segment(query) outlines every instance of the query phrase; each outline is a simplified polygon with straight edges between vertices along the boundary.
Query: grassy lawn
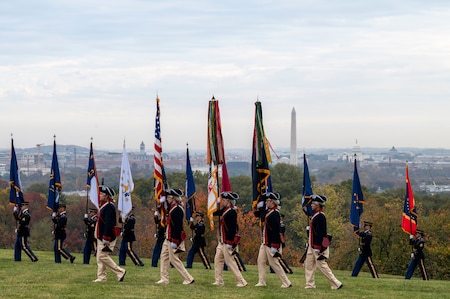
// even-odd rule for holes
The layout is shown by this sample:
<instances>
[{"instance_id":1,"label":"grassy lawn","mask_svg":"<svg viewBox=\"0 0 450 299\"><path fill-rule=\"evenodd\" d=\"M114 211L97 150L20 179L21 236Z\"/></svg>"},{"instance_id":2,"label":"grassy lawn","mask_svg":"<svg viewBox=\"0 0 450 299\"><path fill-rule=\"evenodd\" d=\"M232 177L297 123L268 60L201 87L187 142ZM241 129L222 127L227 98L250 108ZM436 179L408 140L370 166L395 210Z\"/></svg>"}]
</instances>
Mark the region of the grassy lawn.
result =
<instances>
[{"instance_id":1,"label":"grassy lawn","mask_svg":"<svg viewBox=\"0 0 450 299\"><path fill-rule=\"evenodd\" d=\"M32 263L25 254L22 254L22 262L13 262L13 250L5 249L0 249L0 298L160 298L318 298L380 298L384 299L397 298L450 298L450 281L423 281L417 276L408 281L399 276L386 275L380 274L381 278L377 280L372 279L369 273L363 271L358 278L351 278L349 271L334 271L335 276L345 284L341 290L331 290L325 278L318 272L316 276L317 290L304 289L305 281L303 268L293 268L294 274L288 276L294 287L287 289L280 289L281 283L275 274L267 274L267 287L254 287L258 279L256 266L247 265L247 271L243 275L250 285L244 288L237 288L232 273L228 271L224 271L225 286L219 287L211 285L214 281L214 270L205 270L200 263L194 263L194 268L188 270L195 277L195 283L191 285L182 285L182 280L175 269L170 269L170 284L161 286L154 283L159 279L159 268L153 268L149 259L143 259L145 267L135 267L128 258L127 274L124 283L118 283L112 272L108 271L108 281L104 283L91 283L96 277L97 266L93 257L90 265L82 265L82 254L75 254L76 258L74 265L64 259L62 264L55 264L53 258L53 252L35 251L40 260L36 263ZM117 255L112 258L117 261Z\"/></svg>"}]
</instances>

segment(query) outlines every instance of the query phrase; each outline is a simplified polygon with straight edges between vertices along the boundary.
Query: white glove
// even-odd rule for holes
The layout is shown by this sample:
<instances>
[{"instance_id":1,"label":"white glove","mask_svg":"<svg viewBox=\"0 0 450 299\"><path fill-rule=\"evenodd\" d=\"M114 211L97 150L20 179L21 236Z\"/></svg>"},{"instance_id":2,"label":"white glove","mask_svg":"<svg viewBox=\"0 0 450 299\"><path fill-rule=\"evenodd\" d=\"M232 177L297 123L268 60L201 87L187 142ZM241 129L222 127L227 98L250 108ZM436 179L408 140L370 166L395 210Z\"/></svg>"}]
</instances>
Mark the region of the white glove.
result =
<instances>
[{"instance_id":1,"label":"white glove","mask_svg":"<svg viewBox=\"0 0 450 299\"><path fill-rule=\"evenodd\" d=\"M171 241L170 245L172 249L176 249L178 246L176 243L172 242Z\"/></svg>"},{"instance_id":2,"label":"white glove","mask_svg":"<svg viewBox=\"0 0 450 299\"><path fill-rule=\"evenodd\" d=\"M107 246L111 243L109 241L105 240L102 239L102 243L106 246Z\"/></svg>"},{"instance_id":3,"label":"white glove","mask_svg":"<svg viewBox=\"0 0 450 299\"><path fill-rule=\"evenodd\" d=\"M308 226L310 225L306 226L306 231L309 231L310 230L310 226Z\"/></svg>"},{"instance_id":4,"label":"white glove","mask_svg":"<svg viewBox=\"0 0 450 299\"><path fill-rule=\"evenodd\" d=\"M123 232L122 233L121 231L120 236L123 236Z\"/></svg>"},{"instance_id":5,"label":"white glove","mask_svg":"<svg viewBox=\"0 0 450 299\"><path fill-rule=\"evenodd\" d=\"M277 249L273 247L271 247L270 250L271 254L273 254L277 253Z\"/></svg>"},{"instance_id":6,"label":"white glove","mask_svg":"<svg viewBox=\"0 0 450 299\"><path fill-rule=\"evenodd\" d=\"M163 195L160 199L160 203L164 203L166 201L166 197L164 196Z\"/></svg>"},{"instance_id":7,"label":"white glove","mask_svg":"<svg viewBox=\"0 0 450 299\"><path fill-rule=\"evenodd\" d=\"M192 217L191 216L189 221L191 222L194 222L194 218Z\"/></svg>"},{"instance_id":8,"label":"white glove","mask_svg":"<svg viewBox=\"0 0 450 299\"><path fill-rule=\"evenodd\" d=\"M414 253L411 253L411 258L414 258L415 257Z\"/></svg>"},{"instance_id":9,"label":"white glove","mask_svg":"<svg viewBox=\"0 0 450 299\"><path fill-rule=\"evenodd\" d=\"M358 248L358 252L361 252L361 248Z\"/></svg>"},{"instance_id":10,"label":"white glove","mask_svg":"<svg viewBox=\"0 0 450 299\"><path fill-rule=\"evenodd\" d=\"M190 241L193 242L193 238L190 238Z\"/></svg>"},{"instance_id":11,"label":"white glove","mask_svg":"<svg viewBox=\"0 0 450 299\"><path fill-rule=\"evenodd\" d=\"M262 208L264 206L264 202L263 201L260 201L259 203L258 201L257 208Z\"/></svg>"},{"instance_id":12,"label":"white glove","mask_svg":"<svg viewBox=\"0 0 450 299\"><path fill-rule=\"evenodd\" d=\"M410 239L413 239L415 237L412 235L410 235Z\"/></svg>"},{"instance_id":13,"label":"white glove","mask_svg":"<svg viewBox=\"0 0 450 299\"><path fill-rule=\"evenodd\" d=\"M157 238L157 234L155 232L154 236L155 240Z\"/></svg>"},{"instance_id":14,"label":"white glove","mask_svg":"<svg viewBox=\"0 0 450 299\"><path fill-rule=\"evenodd\" d=\"M314 253L319 254L320 252L320 250L316 249L314 249Z\"/></svg>"},{"instance_id":15,"label":"white glove","mask_svg":"<svg viewBox=\"0 0 450 299\"><path fill-rule=\"evenodd\" d=\"M17 212L18 211L18 207L16 206L13 207L13 212Z\"/></svg>"},{"instance_id":16,"label":"white glove","mask_svg":"<svg viewBox=\"0 0 450 299\"><path fill-rule=\"evenodd\" d=\"M159 217L159 212L157 211L155 211L154 214L155 217Z\"/></svg>"},{"instance_id":17,"label":"white glove","mask_svg":"<svg viewBox=\"0 0 450 299\"><path fill-rule=\"evenodd\" d=\"M15 232L17 235L18 230L16 227Z\"/></svg>"},{"instance_id":18,"label":"white glove","mask_svg":"<svg viewBox=\"0 0 450 299\"><path fill-rule=\"evenodd\" d=\"M52 218L55 218L56 216L56 212L53 212L52 214Z\"/></svg>"},{"instance_id":19,"label":"white glove","mask_svg":"<svg viewBox=\"0 0 450 299\"><path fill-rule=\"evenodd\" d=\"M51 234L54 235L54 231L51 231Z\"/></svg>"},{"instance_id":20,"label":"white glove","mask_svg":"<svg viewBox=\"0 0 450 299\"><path fill-rule=\"evenodd\" d=\"M232 245L228 244L226 244L226 248L228 249L232 249L233 248Z\"/></svg>"},{"instance_id":21,"label":"white glove","mask_svg":"<svg viewBox=\"0 0 450 299\"><path fill-rule=\"evenodd\" d=\"M86 214L88 213L84 214L84 218L87 219L88 219L88 214Z\"/></svg>"}]
</instances>

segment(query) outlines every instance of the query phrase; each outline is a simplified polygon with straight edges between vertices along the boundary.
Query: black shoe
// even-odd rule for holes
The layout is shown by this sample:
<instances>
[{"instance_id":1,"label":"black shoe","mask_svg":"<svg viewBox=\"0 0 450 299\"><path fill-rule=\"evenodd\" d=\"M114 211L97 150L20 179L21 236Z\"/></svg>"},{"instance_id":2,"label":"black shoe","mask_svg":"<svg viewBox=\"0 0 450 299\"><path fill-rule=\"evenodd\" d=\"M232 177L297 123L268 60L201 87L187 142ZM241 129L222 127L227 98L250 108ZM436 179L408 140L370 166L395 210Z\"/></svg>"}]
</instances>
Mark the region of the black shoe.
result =
<instances>
[{"instance_id":1,"label":"black shoe","mask_svg":"<svg viewBox=\"0 0 450 299\"><path fill-rule=\"evenodd\" d=\"M127 272L125 271L119 280L119 282L123 282L125 276Z\"/></svg>"},{"instance_id":2,"label":"black shoe","mask_svg":"<svg viewBox=\"0 0 450 299\"><path fill-rule=\"evenodd\" d=\"M71 256L73 257L70 257L70 263L72 263L72 265L76 257L75 256Z\"/></svg>"},{"instance_id":3,"label":"black shoe","mask_svg":"<svg viewBox=\"0 0 450 299\"><path fill-rule=\"evenodd\" d=\"M38 258L37 258L33 260L31 261L33 262L37 262L38 260Z\"/></svg>"},{"instance_id":4,"label":"black shoe","mask_svg":"<svg viewBox=\"0 0 450 299\"><path fill-rule=\"evenodd\" d=\"M342 284L337 288L340 289L343 287L343 284Z\"/></svg>"}]
</instances>

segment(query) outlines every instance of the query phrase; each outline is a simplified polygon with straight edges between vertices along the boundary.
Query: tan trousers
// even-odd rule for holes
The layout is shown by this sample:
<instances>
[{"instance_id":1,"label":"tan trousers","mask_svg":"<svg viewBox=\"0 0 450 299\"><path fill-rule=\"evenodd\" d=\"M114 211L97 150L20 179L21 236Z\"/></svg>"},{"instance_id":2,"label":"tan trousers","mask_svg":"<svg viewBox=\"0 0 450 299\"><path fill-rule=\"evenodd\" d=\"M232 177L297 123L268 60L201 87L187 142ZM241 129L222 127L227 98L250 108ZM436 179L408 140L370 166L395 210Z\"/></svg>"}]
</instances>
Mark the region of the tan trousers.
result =
<instances>
[{"instance_id":1,"label":"tan trousers","mask_svg":"<svg viewBox=\"0 0 450 299\"><path fill-rule=\"evenodd\" d=\"M224 263L227 263L228 269L232 272L236 279L237 284L247 285L247 283L243 277L234 259L233 258L231 250L228 250L225 244L220 241L217 246L214 260L215 276L215 282L219 284L224 284L223 277L223 271Z\"/></svg>"},{"instance_id":2,"label":"tan trousers","mask_svg":"<svg viewBox=\"0 0 450 299\"><path fill-rule=\"evenodd\" d=\"M278 259L273 257L268 246L261 244L257 260L258 270L258 276L259 278L258 283L266 285L266 268L268 262L269 264L282 282L282 287L290 287L291 283L280 264Z\"/></svg>"},{"instance_id":3,"label":"tan trousers","mask_svg":"<svg viewBox=\"0 0 450 299\"><path fill-rule=\"evenodd\" d=\"M169 282L169 268L171 263L175 269L179 272L183 279L185 283L191 283L194 279L185 268L183 263L179 257L179 253L175 253L175 250L170 247L170 241L166 239L163 244L160 257L160 279L164 281Z\"/></svg>"},{"instance_id":4,"label":"tan trousers","mask_svg":"<svg viewBox=\"0 0 450 299\"><path fill-rule=\"evenodd\" d=\"M319 269L322 273L329 281L332 289L336 289L343 284L338 280L336 278L329 267L325 259L321 260L317 260L319 255L315 253L311 246L308 247L307 255L304 266L305 266L305 270L306 288L315 288L315 279L314 277L316 269ZM329 255L329 249L327 248L324 253L327 258Z\"/></svg>"},{"instance_id":5,"label":"tan trousers","mask_svg":"<svg viewBox=\"0 0 450 299\"><path fill-rule=\"evenodd\" d=\"M120 267L114 262L110 256L110 252L104 252L101 250L105 247L104 246L101 240L97 240L97 249L96 257L98 268L97 275L97 279L104 280L106 280L106 271L108 267L111 271L115 273L118 279L120 279L123 275L125 271L126 270ZM115 239L114 241L110 242L109 248L113 249L115 247L116 241Z\"/></svg>"}]
</instances>

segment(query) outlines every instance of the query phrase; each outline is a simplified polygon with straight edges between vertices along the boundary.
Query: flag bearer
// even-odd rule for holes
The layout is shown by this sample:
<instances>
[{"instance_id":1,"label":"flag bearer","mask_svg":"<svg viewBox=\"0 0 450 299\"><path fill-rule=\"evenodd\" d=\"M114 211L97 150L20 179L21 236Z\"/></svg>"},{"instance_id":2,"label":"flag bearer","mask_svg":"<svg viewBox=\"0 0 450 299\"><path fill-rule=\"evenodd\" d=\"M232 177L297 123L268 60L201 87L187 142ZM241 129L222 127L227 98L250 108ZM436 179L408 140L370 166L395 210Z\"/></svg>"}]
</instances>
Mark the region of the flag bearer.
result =
<instances>
[{"instance_id":1,"label":"flag bearer","mask_svg":"<svg viewBox=\"0 0 450 299\"><path fill-rule=\"evenodd\" d=\"M358 249L359 255L352 272L352 277L357 277L365 261L373 278L379 278L377 270L374 263L373 264L371 245L372 237L372 233L371 229L373 223L365 221L364 224L364 229L363 233L358 230L354 232L360 239L360 246Z\"/></svg>"},{"instance_id":2,"label":"flag bearer","mask_svg":"<svg viewBox=\"0 0 450 299\"><path fill-rule=\"evenodd\" d=\"M420 229L416 229L415 237L412 235L410 235L410 243L413 247L411 255L411 259L407 269L407 273L406 274L405 279L410 279L412 276L416 266L419 266L420 272L421 270L423 280L429 280L429 278L425 265L424 261L425 257L423 251L425 242L424 235L424 231Z\"/></svg>"},{"instance_id":3,"label":"flag bearer","mask_svg":"<svg viewBox=\"0 0 450 299\"><path fill-rule=\"evenodd\" d=\"M134 206L131 211L127 216L124 223L122 235L122 239L120 248L119 253L119 265L125 266L126 255L128 255L132 261L135 266L144 266L144 264L137 254L133 249L132 244L136 239L134 229L136 220L134 213ZM119 216L119 222L122 222L122 218Z\"/></svg>"},{"instance_id":4,"label":"flag bearer","mask_svg":"<svg viewBox=\"0 0 450 299\"><path fill-rule=\"evenodd\" d=\"M30 235L30 230L28 226L30 222L31 215L28 209L28 202L22 202L19 208L15 206L13 212L14 216L18 222L19 226L16 230L17 236L15 244L14 257L14 261L21 261L21 252L22 250L28 255L32 262L37 262L38 259L35 255L31 249L28 244L28 238Z\"/></svg>"},{"instance_id":5,"label":"flag bearer","mask_svg":"<svg viewBox=\"0 0 450 299\"><path fill-rule=\"evenodd\" d=\"M72 264L75 260L75 256L71 255L68 250L63 247L64 240L66 239L66 227L67 223L66 204L60 204L58 208L58 213L53 212L52 216L52 220L55 224L53 233L54 235L54 249L55 263L61 263L61 255L67 260L68 258Z\"/></svg>"},{"instance_id":6,"label":"flag bearer","mask_svg":"<svg viewBox=\"0 0 450 299\"><path fill-rule=\"evenodd\" d=\"M200 212L196 212L196 217L197 223L195 224L191 222L190 226L194 233L194 237L190 240L192 241L192 245L188 253L187 258L187 264L186 268L192 268L194 256L197 252L202 261L205 269L210 270L211 266L207 255L205 249L206 243L204 235L205 233L205 224L203 218L205 213Z\"/></svg>"},{"instance_id":7,"label":"flag bearer","mask_svg":"<svg viewBox=\"0 0 450 299\"><path fill-rule=\"evenodd\" d=\"M89 214L85 214L84 217L84 221L86 225L86 229L85 236L86 240L83 252L83 264L89 264L90 260L90 257L92 253L96 254L97 245L97 241L95 238L95 228L97 220L97 214L98 210L96 208L92 208L89 210Z\"/></svg>"}]
</instances>

